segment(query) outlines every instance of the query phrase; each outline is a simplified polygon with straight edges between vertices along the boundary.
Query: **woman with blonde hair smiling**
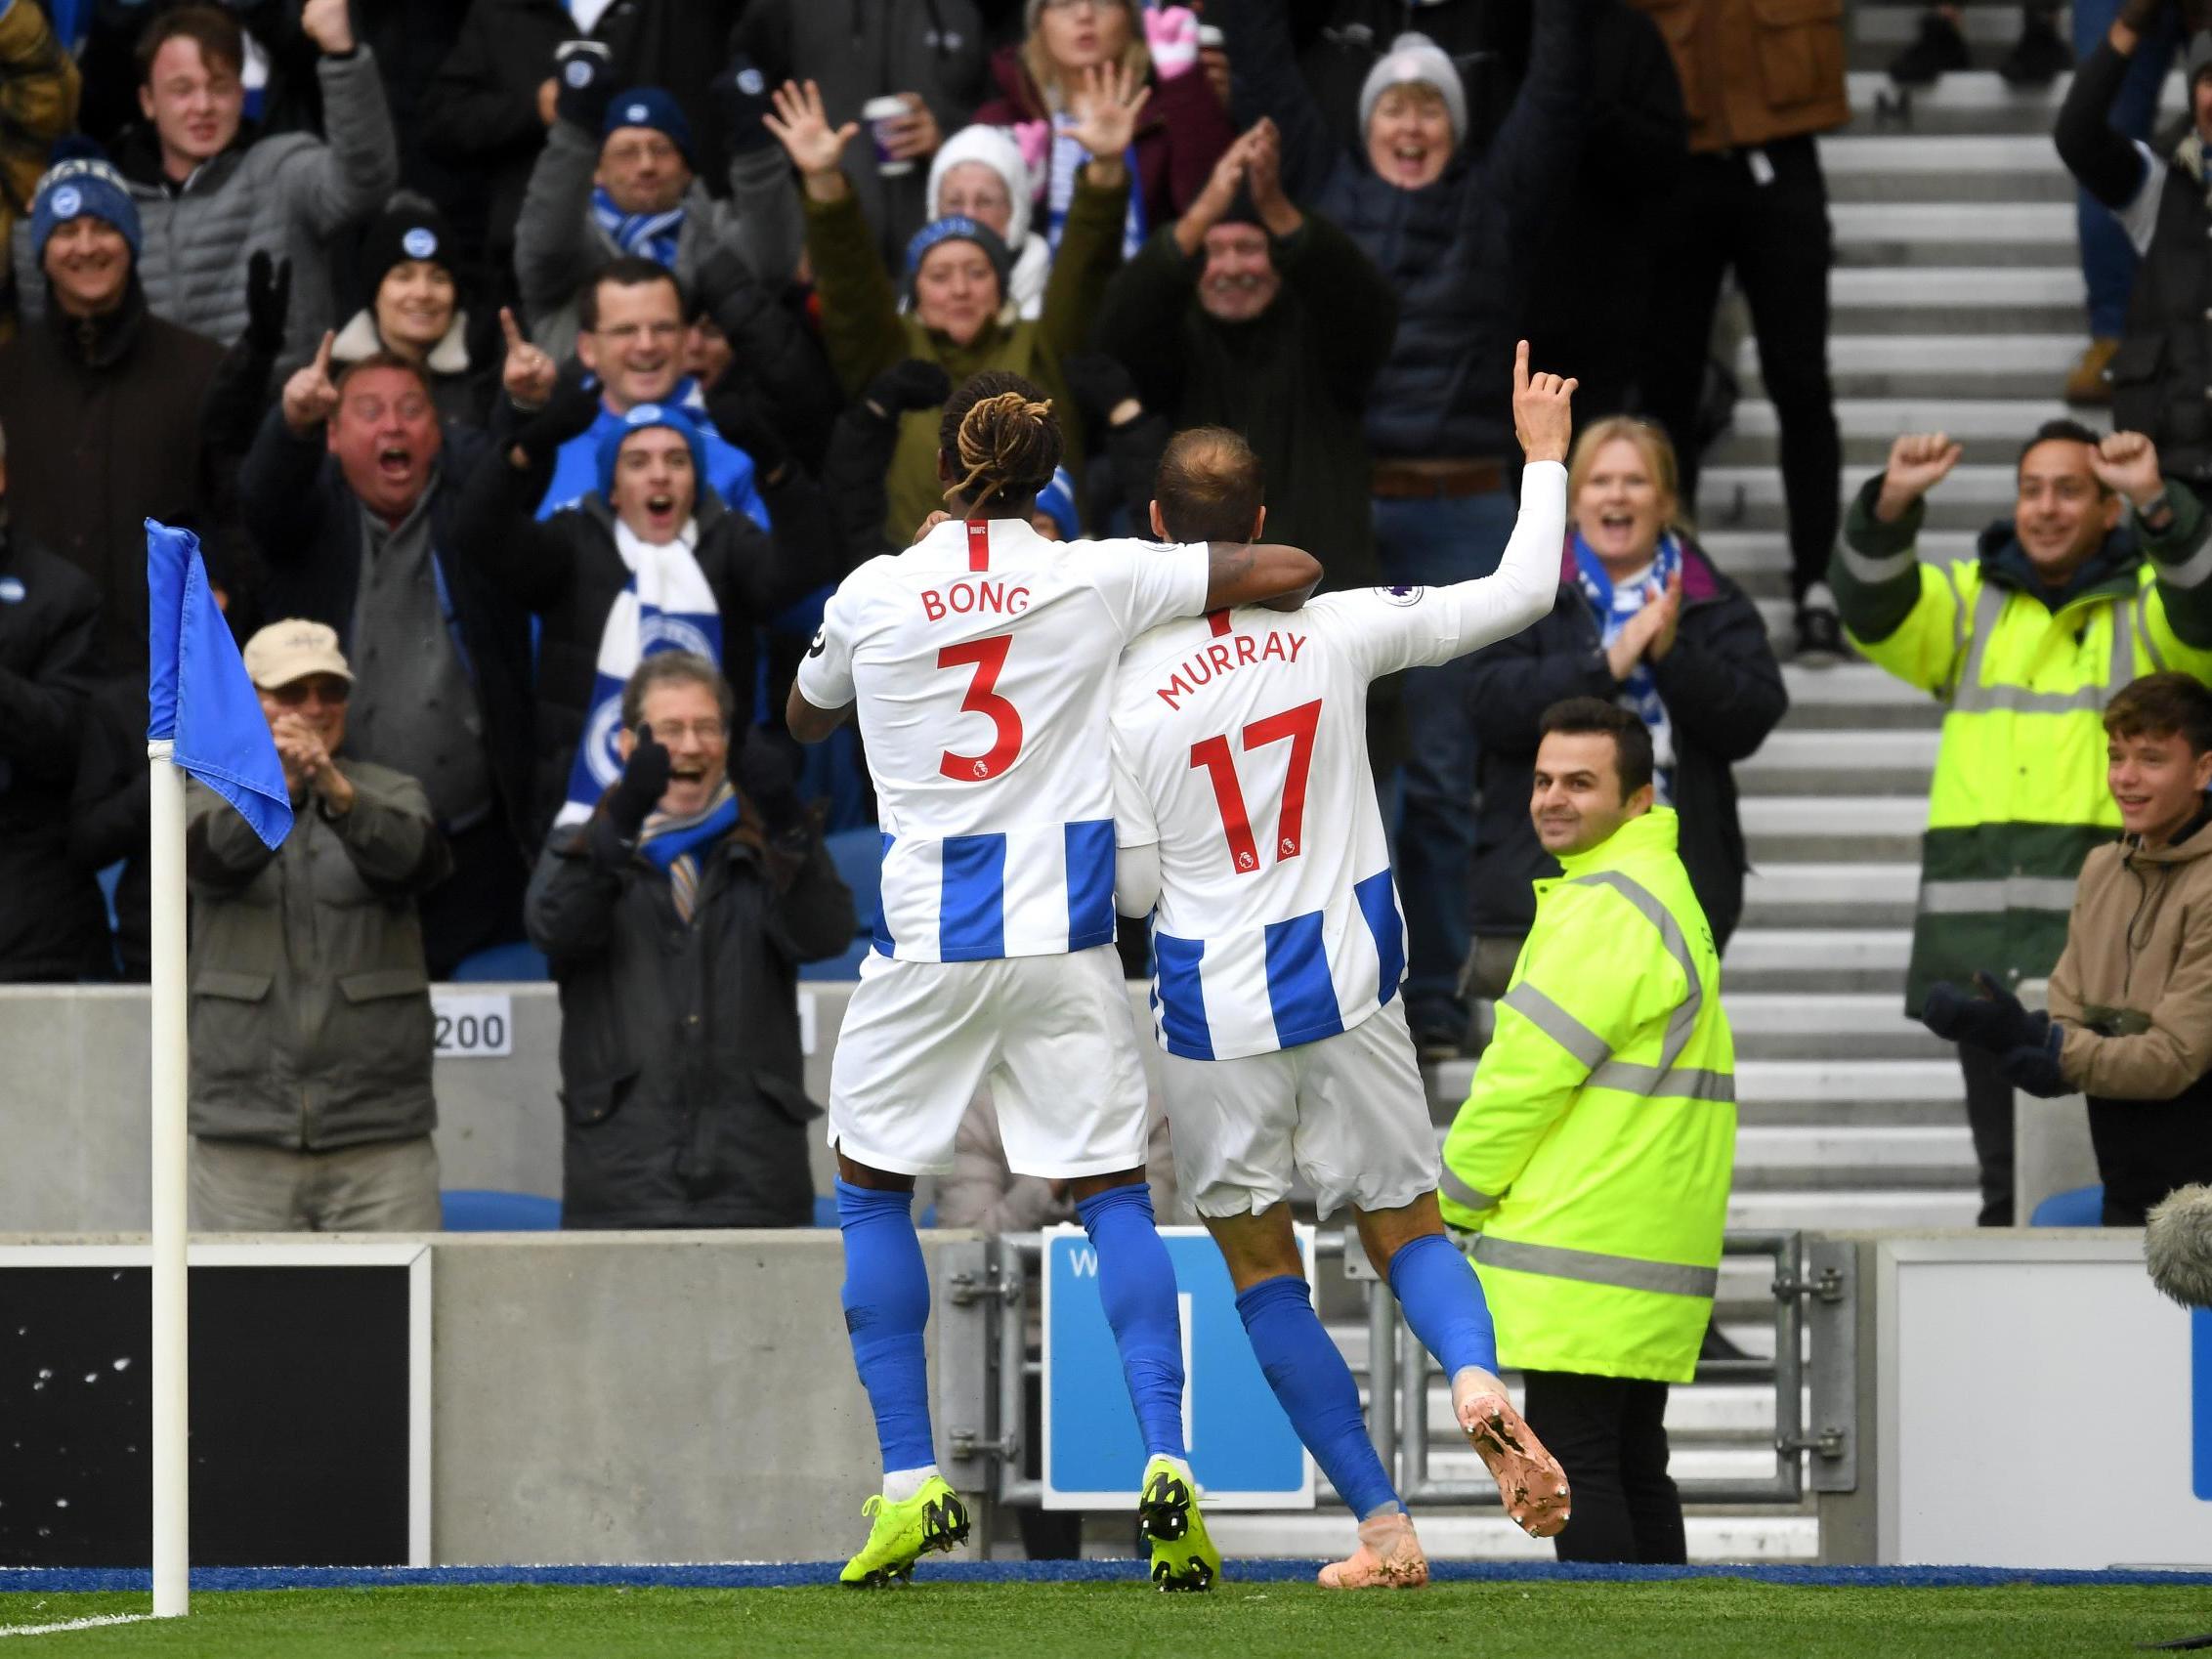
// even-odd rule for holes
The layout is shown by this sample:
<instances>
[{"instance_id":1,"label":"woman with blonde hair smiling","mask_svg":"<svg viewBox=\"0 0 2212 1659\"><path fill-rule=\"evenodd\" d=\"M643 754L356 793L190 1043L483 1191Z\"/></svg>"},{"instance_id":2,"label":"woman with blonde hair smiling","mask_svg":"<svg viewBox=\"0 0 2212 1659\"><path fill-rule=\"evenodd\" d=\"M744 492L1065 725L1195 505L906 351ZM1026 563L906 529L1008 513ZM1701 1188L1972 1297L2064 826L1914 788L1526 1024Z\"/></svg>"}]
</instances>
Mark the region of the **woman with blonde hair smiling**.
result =
<instances>
[{"instance_id":1,"label":"woman with blonde hair smiling","mask_svg":"<svg viewBox=\"0 0 2212 1659\"><path fill-rule=\"evenodd\" d=\"M1568 462L1569 535L1562 551L1560 586L1551 615L1525 631L1475 654L1468 708L1483 758L1469 989L1481 997L1501 994L1533 915L1532 880L1559 873L1538 843L1528 813L1533 765L1543 711L1563 699L1595 695L1638 711L1652 734L1658 800L1679 811L1681 855L1718 945L1723 947L1740 915L1746 859L1731 767L1755 752L1788 708L1780 671L1756 603L1705 556L1680 516L1676 456L1662 428L1635 417L1617 416L1593 423L1580 435Z\"/></svg>"},{"instance_id":2,"label":"woman with blonde hair smiling","mask_svg":"<svg viewBox=\"0 0 2212 1659\"><path fill-rule=\"evenodd\" d=\"M1091 74L1114 69L1147 89L1147 104L1127 150L1134 184L1125 223L1123 253L1131 257L1151 234L1172 223L1203 191L1218 159L1237 136L1221 102L1199 67L1195 18L1183 7L1149 10L1130 0L1028 0L1026 39L998 53L990 68L999 94L976 110L975 123L1010 128L1038 183L1040 230L1056 251L1085 153L1072 134Z\"/></svg>"}]
</instances>

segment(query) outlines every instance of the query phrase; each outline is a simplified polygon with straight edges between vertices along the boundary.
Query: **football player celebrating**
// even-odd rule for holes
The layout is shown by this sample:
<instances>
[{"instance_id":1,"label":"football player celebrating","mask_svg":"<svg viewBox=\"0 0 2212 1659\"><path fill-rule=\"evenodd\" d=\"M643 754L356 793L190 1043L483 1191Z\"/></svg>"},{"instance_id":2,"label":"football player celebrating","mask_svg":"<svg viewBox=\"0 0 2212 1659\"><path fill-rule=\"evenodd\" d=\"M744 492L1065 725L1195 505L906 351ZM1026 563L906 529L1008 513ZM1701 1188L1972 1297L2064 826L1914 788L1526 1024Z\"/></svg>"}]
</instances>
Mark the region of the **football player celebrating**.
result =
<instances>
[{"instance_id":1,"label":"football player celebrating","mask_svg":"<svg viewBox=\"0 0 2212 1659\"><path fill-rule=\"evenodd\" d=\"M1527 459L1518 523L1496 574L1446 587L1368 589L1326 594L1294 613L1227 609L1157 628L1124 654L1113 707L1119 834L1118 909L1130 917L1155 912L1155 1015L1178 1182L1224 1253L1253 1349L1292 1423L1359 1520L1357 1549L1319 1574L1326 1587L1421 1586L1428 1568L1407 1512L1366 1435L1354 1381L1312 1308L1286 1199L1298 1172L1312 1184L1321 1215L1350 1204L1368 1256L1451 1382L1456 1418L1498 1481L1511 1518L1540 1538L1565 1525L1569 1489L1559 1466L1531 1434L1498 1380L1495 1337L1479 1283L1439 1217L1437 1143L1401 1000L1406 942L1365 745L1369 682L1407 667L1438 664L1528 626L1552 608L1558 580L1573 380L1530 372L1524 341L1514 368L1514 423ZM1258 460L1235 433L1206 428L1176 437L1162 461L1152 522L1163 537L1258 535L1264 520Z\"/></svg>"},{"instance_id":2,"label":"football player celebrating","mask_svg":"<svg viewBox=\"0 0 2212 1659\"><path fill-rule=\"evenodd\" d=\"M787 702L789 730L816 742L856 712L877 796L884 845L879 918L834 1050L829 1123L847 1272L842 1298L858 1370L874 1414L886 1475L868 1542L842 1572L845 1584L879 1586L910 1576L917 1554L964 1540L969 1518L935 1465L922 1348L930 1289L910 1211L915 1175L951 1170L957 1127L979 1084L989 1077L1011 1170L1068 1184L1097 1255L1100 1290L1148 1452L1138 1515L1163 1588L1206 1589L1219 1571L1183 1456L1181 1341L1176 1286L1145 1188L1146 1081L1113 938L1114 829L1107 712L1115 664L1126 643L1168 619L1276 598L1295 608L1322 574L1307 553L1276 545L1167 546L1124 539L1065 547L1032 529L1033 504L1061 460L1061 432L1044 394L1017 375L994 370L970 378L944 406L939 468L955 517L929 527L911 549L865 563L839 585Z\"/></svg>"}]
</instances>

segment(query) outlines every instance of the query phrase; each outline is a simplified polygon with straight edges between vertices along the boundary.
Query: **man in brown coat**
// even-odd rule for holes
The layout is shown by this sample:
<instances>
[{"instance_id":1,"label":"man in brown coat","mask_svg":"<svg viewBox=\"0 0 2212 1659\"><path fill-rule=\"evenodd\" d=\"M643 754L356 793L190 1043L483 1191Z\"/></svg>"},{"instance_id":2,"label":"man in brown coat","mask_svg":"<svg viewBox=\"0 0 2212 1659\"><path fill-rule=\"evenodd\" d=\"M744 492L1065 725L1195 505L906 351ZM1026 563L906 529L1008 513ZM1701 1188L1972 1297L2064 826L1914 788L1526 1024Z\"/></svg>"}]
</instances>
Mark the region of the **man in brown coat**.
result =
<instances>
[{"instance_id":1,"label":"man in brown coat","mask_svg":"<svg viewBox=\"0 0 2212 1659\"><path fill-rule=\"evenodd\" d=\"M1845 82L1844 4L1792 6L1786 21L1770 21L1759 0L1631 0L1656 19L1675 57L1689 125L1689 159L1673 199L1650 215L1658 229L1643 390L1646 409L1666 426L1681 463L1681 503L1695 515L1699 466L1697 423L1714 318L1723 278L1731 269L1752 309L1763 379L1779 420L1800 659L1834 662L1844 650L1841 626L1823 574L1839 527L1841 448L1826 360L1832 241L1815 134L1845 125L1850 114Z\"/></svg>"},{"instance_id":2,"label":"man in brown coat","mask_svg":"<svg viewBox=\"0 0 2212 1659\"><path fill-rule=\"evenodd\" d=\"M1940 1033L1991 1049L2013 1085L2042 1097L2087 1094L2091 1134L2104 1185L2103 1224L2143 1226L2148 1209L2182 1184L2212 1181L2212 691L2189 674L2167 671L2141 677L2118 692L2106 710L2108 785L2123 821L2122 838L2092 851L2080 873L2065 948L2049 980L2048 1013L2028 1011L1982 975L1979 997L1943 982L1931 989L1925 1019Z\"/></svg>"}]
</instances>

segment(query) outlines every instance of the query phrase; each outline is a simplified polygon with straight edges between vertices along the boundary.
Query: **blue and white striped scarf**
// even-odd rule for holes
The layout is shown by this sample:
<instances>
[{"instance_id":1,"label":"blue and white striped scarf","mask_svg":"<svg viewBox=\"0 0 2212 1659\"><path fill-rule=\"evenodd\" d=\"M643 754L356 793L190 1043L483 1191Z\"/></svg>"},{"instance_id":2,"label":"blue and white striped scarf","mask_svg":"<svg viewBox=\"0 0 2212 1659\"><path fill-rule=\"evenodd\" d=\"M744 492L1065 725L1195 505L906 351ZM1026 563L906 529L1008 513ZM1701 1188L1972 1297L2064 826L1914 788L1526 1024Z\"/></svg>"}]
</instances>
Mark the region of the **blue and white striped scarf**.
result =
<instances>
[{"instance_id":1,"label":"blue and white striped scarf","mask_svg":"<svg viewBox=\"0 0 2212 1659\"><path fill-rule=\"evenodd\" d=\"M587 820L603 793L621 774L624 763L617 746L622 689L642 659L663 650L685 650L721 663L722 624L713 592L695 557L696 524L687 524L678 540L663 546L644 543L617 520L615 529L616 546L632 574L603 624L590 707L572 766L566 798L555 819L556 828Z\"/></svg>"},{"instance_id":2,"label":"blue and white striped scarf","mask_svg":"<svg viewBox=\"0 0 2212 1659\"><path fill-rule=\"evenodd\" d=\"M1045 233L1050 247L1057 252L1073 198L1077 175L1091 156L1069 133L1076 117L1064 111L1054 115L1048 162ZM1139 171L1133 143L1124 153L1129 179L1129 195L1123 241L1123 259L1133 259L1146 240L1147 227Z\"/></svg>"},{"instance_id":3,"label":"blue and white striped scarf","mask_svg":"<svg viewBox=\"0 0 2212 1659\"><path fill-rule=\"evenodd\" d=\"M659 214L625 214L617 207L604 187L594 186L590 208L596 223L624 254L645 257L673 270L686 211L682 205Z\"/></svg>"},{"instance_id":4,"label":"blue and white striped scarf","mask_svg":"<svg viewBox=\"0 0 2212 1659\"><path fill-rule=\"evenodd\" d=\"M1572 537L1579 585L1593 612L1604 647L1611 647L1627 623L1644 605L1663 596L1672 577L1681 569L1682 551L1679 539L1670 532L1661 535L1652 564L1637 581L1617 586L1578 530ZM1639 657L1619 689L1618 701L1641 716L1650 733L1654 751L1656 803L1671 804L1675 761L1670 715L1660 696L1649 659Z\"/></svg>"}]
</instances>

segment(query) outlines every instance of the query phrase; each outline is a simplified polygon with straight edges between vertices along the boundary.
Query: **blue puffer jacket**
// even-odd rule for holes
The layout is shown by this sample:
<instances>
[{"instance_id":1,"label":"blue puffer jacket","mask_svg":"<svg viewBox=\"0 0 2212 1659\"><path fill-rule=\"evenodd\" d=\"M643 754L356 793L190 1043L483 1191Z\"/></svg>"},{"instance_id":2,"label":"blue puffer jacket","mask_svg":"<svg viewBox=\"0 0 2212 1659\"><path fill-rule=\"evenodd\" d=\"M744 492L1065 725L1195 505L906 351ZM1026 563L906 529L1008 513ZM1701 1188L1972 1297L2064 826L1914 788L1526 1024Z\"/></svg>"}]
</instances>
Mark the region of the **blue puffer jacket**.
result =
<instances>
[{"instance_id":1,"label":"blue puffer jacket","mask_svg":"<svg viewBox=\"0 0 2212 1659\"><path fill-rule=\"evenodd\" d=\"M1238 79L1238 125L1268 115L1282 131L1285 188L1343 229L1383 273L1402 301L1395 344L1369 396L1368 436L1377 456L1448 457L1511 454L1510 367L1546 213L1562 201L1578 158L1585 75L1587 0L1546 0L1538 7L1527 78L1486 155L1460 150L1437 182L1417 191L1404 190L1378 177L1361 149L1347 151L1332 135L1297 65L1281 0L1215 0Z\"/></svg>"}]
</instances>

